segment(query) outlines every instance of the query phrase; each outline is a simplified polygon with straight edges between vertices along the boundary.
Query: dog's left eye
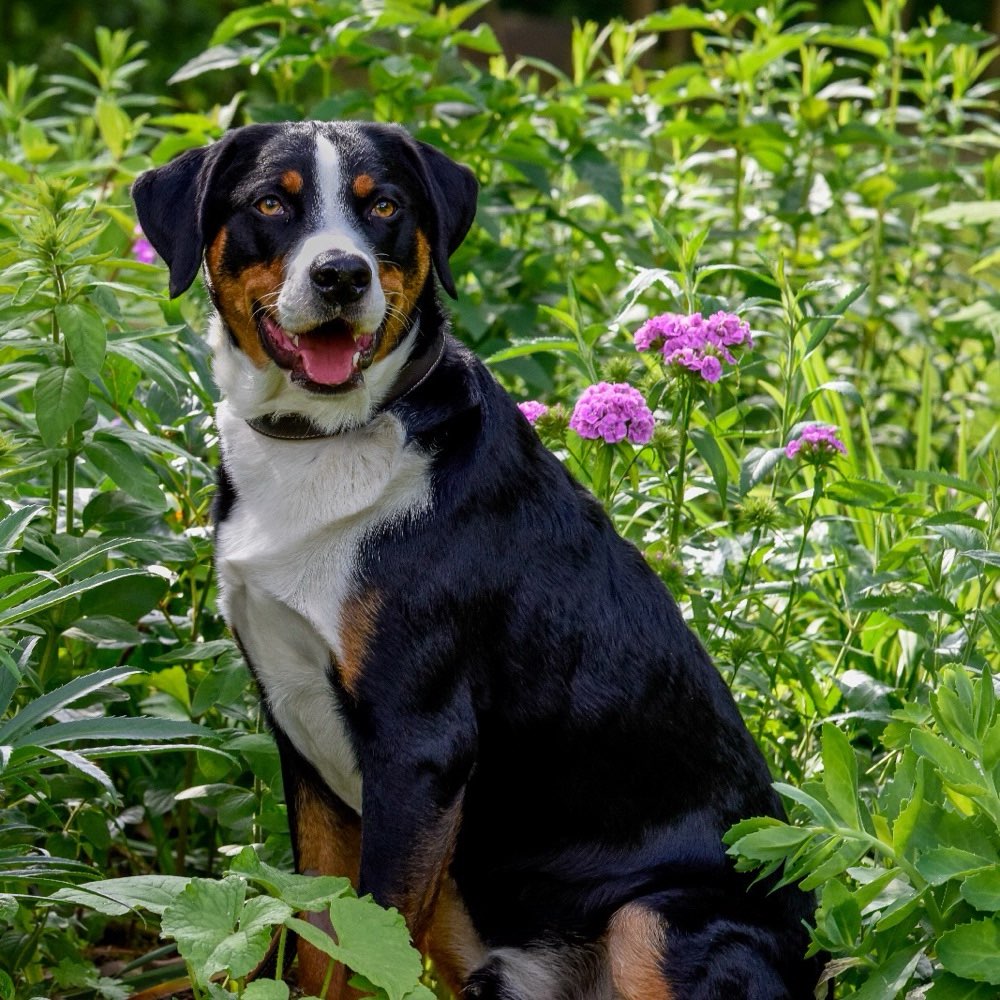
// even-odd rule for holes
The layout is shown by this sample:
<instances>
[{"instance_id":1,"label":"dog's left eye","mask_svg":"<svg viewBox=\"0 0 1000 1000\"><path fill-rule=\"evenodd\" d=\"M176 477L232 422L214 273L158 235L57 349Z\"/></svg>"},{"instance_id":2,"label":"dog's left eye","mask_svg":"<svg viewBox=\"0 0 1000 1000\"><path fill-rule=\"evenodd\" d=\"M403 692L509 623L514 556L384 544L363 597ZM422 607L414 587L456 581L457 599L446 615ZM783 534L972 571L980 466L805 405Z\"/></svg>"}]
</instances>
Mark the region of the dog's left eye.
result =
<instances>
[{"instance_id":1,"label":"dog's left eye","mask_svg":"<svg viewBox=\"0 0 1000 1000\"><path fill-rule=\"evenodd\" d=\"M397 204L391 200L386 198L379 198L373 205L371 209L371 214L377 218L386 219L390 218L395 215L398 210Z\"/></svg>"},{"instance_id":2,"label":"dog's left eye","mask_svg":"<svg viewBox=\"0 0 1000 1000\"><path fill-rule=\"evenodd\" d=\"M284 214L285 210L283 203L277 197L271 196L267 196L262 198L255 204L255 208L262 214L269 217L278 216Z\"/></svg>"}]
</instances>

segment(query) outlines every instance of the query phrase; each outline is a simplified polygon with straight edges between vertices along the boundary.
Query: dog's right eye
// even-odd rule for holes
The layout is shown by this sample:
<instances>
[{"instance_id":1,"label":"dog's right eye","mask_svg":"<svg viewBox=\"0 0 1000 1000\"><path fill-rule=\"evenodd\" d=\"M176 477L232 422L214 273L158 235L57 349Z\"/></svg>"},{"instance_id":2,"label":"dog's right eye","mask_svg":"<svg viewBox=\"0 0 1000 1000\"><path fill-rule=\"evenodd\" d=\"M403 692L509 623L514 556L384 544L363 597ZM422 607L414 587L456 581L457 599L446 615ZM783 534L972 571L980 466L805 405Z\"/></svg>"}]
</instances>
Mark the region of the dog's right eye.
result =
<instances>
[{"instance_id":1,"label":"dog's right eye","mask_svg":"<svg viewBox=\"0 0 1000 1000\"><path fill-rule=\"evenodd\" d=\"M285 209L283 203L277 197L271 196L267 196L262 198L255 204L255 208L263 215L270 217L279 216L285 213Z\"/></svg>"}]
</instances>

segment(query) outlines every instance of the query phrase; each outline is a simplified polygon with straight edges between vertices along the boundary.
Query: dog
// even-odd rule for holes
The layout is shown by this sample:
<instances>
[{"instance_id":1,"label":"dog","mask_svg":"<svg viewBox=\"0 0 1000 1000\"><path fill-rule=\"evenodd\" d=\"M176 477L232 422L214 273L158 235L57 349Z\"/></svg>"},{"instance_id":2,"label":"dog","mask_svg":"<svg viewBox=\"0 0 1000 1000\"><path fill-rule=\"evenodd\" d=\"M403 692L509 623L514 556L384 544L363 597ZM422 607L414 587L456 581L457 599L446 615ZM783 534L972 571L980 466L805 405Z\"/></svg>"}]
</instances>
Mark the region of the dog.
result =
<instances>
[{"instance_id":1,"label":"dog","mask_svg":"<svg viewBox=\"0 0 1000 1000\"><path fill-rule=\"evenodd\" d=\"M474 221L478 187L473 172L396 126L347 122L246 125L137 178L132 192L142 230L169 267L170 295L187 290L202 267L216 313L211 327L222 458L214 514L221 610L251 666L279 750L297 871L349 876L358 891L400 911L413 938L457 995L495 1000L807 1000L819 978L816 959L806 960L811 899L794 888L752 882L727 859L721 835L741 817L783 814L768 772L726 686L659 579L633 546L619 537L597 501L572 479L482 364L452 336L437 288L457 296L449 261ZM297 978L305 993L320 993L327 958L300 940ZM327 997L357 996L339 969Z\"/></svg>"}]
</instances>

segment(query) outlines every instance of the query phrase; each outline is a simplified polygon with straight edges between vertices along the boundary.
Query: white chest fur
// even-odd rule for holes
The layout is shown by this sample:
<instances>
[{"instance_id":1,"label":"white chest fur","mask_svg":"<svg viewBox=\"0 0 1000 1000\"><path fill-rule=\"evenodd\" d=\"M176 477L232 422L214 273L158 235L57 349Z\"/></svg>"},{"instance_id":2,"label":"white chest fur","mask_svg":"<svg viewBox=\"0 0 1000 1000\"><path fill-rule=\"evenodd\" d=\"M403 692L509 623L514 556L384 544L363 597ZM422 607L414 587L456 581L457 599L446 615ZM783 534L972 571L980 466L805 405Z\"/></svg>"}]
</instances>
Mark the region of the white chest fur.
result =
<instances>
[{"instance_id":1,"label":"white chest fur","mask_svg":"<svg viewBox=\"0 0 1000 1000\"><path fill-rule=\"evenodd\" d=\"M362 428L315 441L279 441L257 434L222 402L217 414L227 469L238 500L219 530L217 548L221 611L242 642L263 689L273 718L300 752L344 801L360 812L362 783L342 718L339 696L326 677L331 665L345 656L342 639L344 607L364 582L358 580L358 550L362 537L380 524L418 514L429 502L429 457L406 442L401 424L386 413Z\"/></svg>"}]
</instances>

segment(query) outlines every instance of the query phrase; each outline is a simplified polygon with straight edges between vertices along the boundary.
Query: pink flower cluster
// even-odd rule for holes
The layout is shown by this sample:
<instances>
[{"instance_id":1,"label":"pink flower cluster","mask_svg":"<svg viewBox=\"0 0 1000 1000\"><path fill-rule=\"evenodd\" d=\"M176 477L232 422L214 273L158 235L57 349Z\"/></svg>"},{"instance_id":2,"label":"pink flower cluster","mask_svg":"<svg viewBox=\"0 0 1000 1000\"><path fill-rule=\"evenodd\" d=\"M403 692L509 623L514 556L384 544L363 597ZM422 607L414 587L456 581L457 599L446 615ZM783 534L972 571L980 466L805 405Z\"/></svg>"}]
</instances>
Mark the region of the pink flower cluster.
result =
<instances>
[{"instance_id":1,"label":"pink flower cluster","mask_svg":"<svg viewBox=\"0 0 1000 1000\"><path fill-rule=\"evenodd\" d=\"M654 422L653 416L640 392L626 383L599 382L586 388L575 405L569 426L582 437L590 439L603 439L606 443L614 444L626 438L634 444L644 445L649 442L653 434Z\"/></svg>"},{"instance_id":2,"label":"pink flower cluster","mask_svg":"<svg viewBox=\"0 0 1000 1000\"><path fill-rule=\"evenodd\" d=\"M696 373L711 384L717 382L723 373L720 358L730 364L736 364L736 359L729 348L736 346L753 346L749 324L734 314L720 311L706 318L699 313L684 315L667 313L651 318L635 334L634 341L637 351L659 350L667 364L681 366Z\"/></svg>"},{"instance_id":3,"label":"pink flower cluster","mask_svg":"<svg viewBox=\"0 0 1000 1000\"><path fill-rule=\"evenodd\" d=\"M814 424L803 428L798 437L794 438L787 443L785 450L786 457L792 459L801 453L803 457L812 459L829 457L837 453L846 454L847 448L837 435L837 428L828 425Z\"/></svg>"},{"instance_id":4,"label":"pink flower cluster","mask_svg":"<svg viewBox=\"0 0 1000 1000\"><path fill-rule=\"evenodd\" d=\"M517 403L518 408L532 426L537 420L537 419L547 413L549 408L546 404L533 400Z\"/></svg>"},{"instance_id":5,"label":"pink flower cluster","mask_svg":"<svg viewBox=\"0 0 1000 1000\"><path fill-rule=\"evenodd\" d=\"M155 262L157 256L155 250L145 237L140 226L136 225L133 231L136 238L133 243L132 248L132 254L135 259L141 263L150 264Z\"/></svg>"}]
</instances>

